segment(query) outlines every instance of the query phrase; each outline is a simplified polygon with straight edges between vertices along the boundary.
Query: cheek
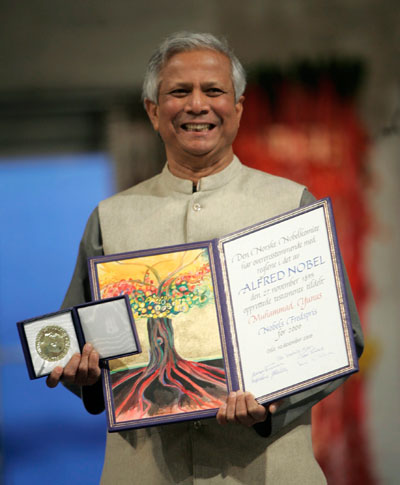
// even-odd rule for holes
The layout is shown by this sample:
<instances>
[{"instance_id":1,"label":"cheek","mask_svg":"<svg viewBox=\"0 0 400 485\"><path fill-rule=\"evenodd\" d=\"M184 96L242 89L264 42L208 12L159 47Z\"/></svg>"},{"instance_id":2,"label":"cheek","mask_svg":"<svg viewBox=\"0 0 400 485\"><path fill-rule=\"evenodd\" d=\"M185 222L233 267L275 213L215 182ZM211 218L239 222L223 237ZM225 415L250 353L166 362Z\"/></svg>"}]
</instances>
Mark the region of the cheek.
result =
<instances>
[{"instance_id":1,"label":"cheek","mask_svg":"<svg viewBox=\"0 0 400 485\"><path fill-rule=\"evenodd\" d=\"M167 130L165 131L171 130L172 126L176 126L178 122L181 109L174 103L170 103L164 106L162 111L160 114L159 120L160 130Z\"/></svg>"},{"instance_id":2,"label":"cheek","mask_svg":"<svg viewBox=\"0 0 400 485\"><path fill-rule=\"evenodd\" d=\"M221 118L233 123L239 122L240 118L240 116L234 106L232 106L232 103L224 100L220 100L222 101L214 104L214 109L215 111Z\"/></svg>"},{"instance_id":3,"label":"cheek","mask_svg":"<svg viewBox=\"0 0 400 485\"><path fill-rule=\"evenodd\" d=\"M180 99L172 98L172 99L168 101L163 104L163 108L162 110L165 118L167 118L171 119L183 110L184 104Z\"/></svg>"}]
</instances>

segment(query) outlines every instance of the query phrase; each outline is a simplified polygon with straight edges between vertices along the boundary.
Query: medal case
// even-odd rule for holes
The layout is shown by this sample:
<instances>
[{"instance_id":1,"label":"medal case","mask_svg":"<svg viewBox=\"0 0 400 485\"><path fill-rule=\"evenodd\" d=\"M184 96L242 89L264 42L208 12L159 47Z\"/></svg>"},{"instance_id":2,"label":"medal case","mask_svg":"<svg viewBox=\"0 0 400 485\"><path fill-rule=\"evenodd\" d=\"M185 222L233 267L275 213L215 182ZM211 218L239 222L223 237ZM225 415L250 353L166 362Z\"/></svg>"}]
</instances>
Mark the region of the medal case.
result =
<instances>
[{"instance_id":1,"label":"medal case","mask_svg":"<svg viewBox=\"0 0 400 485\"><path fill-rule=\"evenodd\" d=\"M102 360L136 354L141 352L140 344L137 334L128 296L124 295L79 305L56 312L18 322L17 326L30 379L35 379L49 375L54 368L58 366L64 367L75 353L80 353L85 343L91 343L100 356L100 365L104 365Z\"/></svg>"}]
</instances>

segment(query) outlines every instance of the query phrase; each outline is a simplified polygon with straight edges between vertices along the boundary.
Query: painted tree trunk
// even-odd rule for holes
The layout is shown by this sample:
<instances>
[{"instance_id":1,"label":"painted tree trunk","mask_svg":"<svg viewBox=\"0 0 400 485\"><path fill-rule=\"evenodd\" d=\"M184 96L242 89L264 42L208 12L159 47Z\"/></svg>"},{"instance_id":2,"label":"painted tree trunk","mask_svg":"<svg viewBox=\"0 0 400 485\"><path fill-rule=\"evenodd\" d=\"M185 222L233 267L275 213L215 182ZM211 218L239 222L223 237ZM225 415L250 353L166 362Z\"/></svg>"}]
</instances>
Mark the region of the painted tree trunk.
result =
<instances>
[{"instance_id":1,"label":"painted tree trunk","mask_svg":"<svg viewBox=\"0 0 400 485\"><path fill-rule=\"evenodd\" d=\"M144 368L121 372L113 380L113 389L117 415L124 419L139 419L152 416L191 411L216 408L223 404L226 393L225 373L222 368L198 362L183 359L178 353L175 347L172 320L168 318L148 318L147 323L147 328L150 347L148 365Z\"/></svg>"}]
</instances>

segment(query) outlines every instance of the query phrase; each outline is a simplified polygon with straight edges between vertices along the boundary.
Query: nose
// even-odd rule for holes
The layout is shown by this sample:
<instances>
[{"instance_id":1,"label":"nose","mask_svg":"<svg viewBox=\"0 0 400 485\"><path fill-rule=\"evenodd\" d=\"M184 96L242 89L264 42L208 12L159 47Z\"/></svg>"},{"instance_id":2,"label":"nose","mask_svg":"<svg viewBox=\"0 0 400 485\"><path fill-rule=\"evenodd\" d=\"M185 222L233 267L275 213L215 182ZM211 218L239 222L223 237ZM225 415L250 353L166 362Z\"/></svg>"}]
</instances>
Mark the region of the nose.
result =
<instances>
[{"instance_id":1,"label":"nose","mask_svg":"<svg viewBox=\"0 0 400 485\"><path fill-rule=\"evenodd\" d=\"M185 107L185 112L191 114L204 114L209 112L209 100L206 94L200 90L193 90L187 98L187 101Z\"/></svg>"}]
</instances>

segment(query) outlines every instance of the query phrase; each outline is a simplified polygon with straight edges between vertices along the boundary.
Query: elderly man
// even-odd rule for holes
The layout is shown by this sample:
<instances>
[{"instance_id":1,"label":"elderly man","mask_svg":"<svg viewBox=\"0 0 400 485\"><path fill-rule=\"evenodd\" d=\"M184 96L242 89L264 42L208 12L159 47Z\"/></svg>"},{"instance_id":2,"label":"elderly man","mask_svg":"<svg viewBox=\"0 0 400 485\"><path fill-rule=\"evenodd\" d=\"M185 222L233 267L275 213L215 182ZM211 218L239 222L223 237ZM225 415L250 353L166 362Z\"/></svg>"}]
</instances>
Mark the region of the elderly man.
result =
<instances>
[{"instance_id":1,"label":"elderly man","mask_svg":"<svg viewBox=\"0 0 400 485\"><path fill-rule=\"evenodd\" d=\"M86 261L87 257L211 239L309 203L315 200L304 187L291 181L246 168L234 155L232 145L238 129L243 108L245 77L242 66L226 44L209 34L180 33L171 36L162 43L150 60L144 82L143 93L145 107L154 128L160 135L165 145L167 163L161 173L153 178L101 202L89 219L81 244L76 269L63 306L70 306L90 299ZM310 415L311 406L335 389L341 381L335 381L265 407L258 404L250 393L232 392L217 413L218 418L108 434L102 480L104 484L147 483L152 484L227 483L316 484L325 483L325 479L312 453ZM87 343L81 355L74 355L65 368L56 367L46 382L52 388L60 381L80 391L86 409L93 414L104 409L97 352ZM356 310L348 288L355 337L359 354L362 349L362 338Z\"/></svg>"}]
</instances>

